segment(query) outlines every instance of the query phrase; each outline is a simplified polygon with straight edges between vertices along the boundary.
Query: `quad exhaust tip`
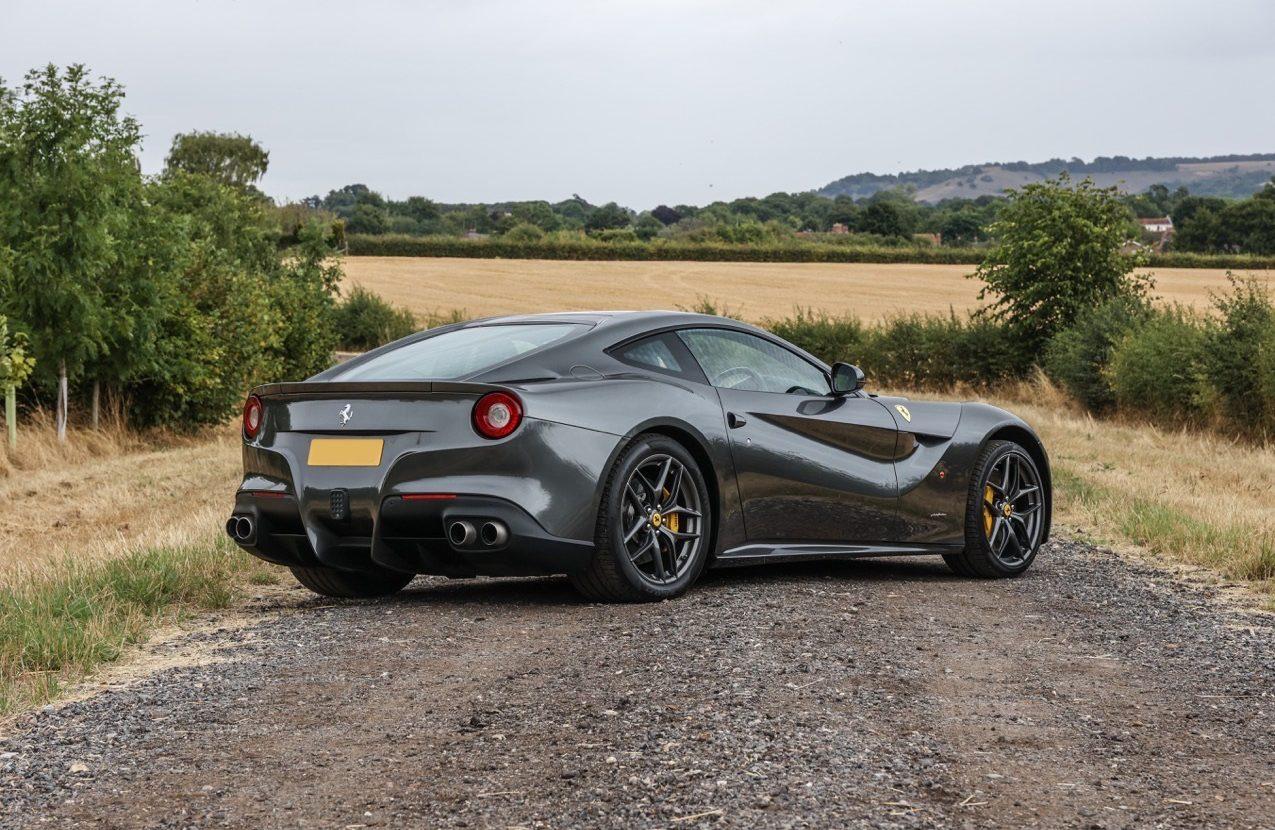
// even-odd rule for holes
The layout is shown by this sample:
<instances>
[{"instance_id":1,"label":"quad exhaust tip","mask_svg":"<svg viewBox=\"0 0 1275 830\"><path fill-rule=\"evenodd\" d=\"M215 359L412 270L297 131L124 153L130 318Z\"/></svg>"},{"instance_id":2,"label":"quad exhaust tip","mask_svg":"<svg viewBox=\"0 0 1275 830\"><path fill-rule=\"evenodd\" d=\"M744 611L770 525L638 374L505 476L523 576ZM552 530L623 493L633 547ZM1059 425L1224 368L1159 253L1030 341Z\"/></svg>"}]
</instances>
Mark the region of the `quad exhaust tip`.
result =
<instances>
[{"instance_id":1,"label":"quad exhaust tip","mask_svg":"<svg viewBox=\"0 0 1275 830\"><path fill-rule=\"evenodd\" d=\"M464 547L471 546L478 539L478 534L476 529L473 524L467 521L455 521L448 527L448 537L450 542L457 547Z\"/></svg>"},{"instance_id":2,"label":"quad exhaust tip","mask_svg":"<svg viewBox=\"0 0 1275 830\"><path fill-rule=\"evenodd\" d=\"M503 522L492 520L484 521L478 526L468 520L457 520L449 524L447 531L448 540L455 548L486 547L491 548L504 546L509 541L509 530Z\"/></svg>"},{"instance_id":3,"label":"quad exhaust tip","mask_svg":"<svg viewBox=\"0 0 1275 830\"><path fill-rule=\"evenodd\" d=\"M481 542L486 546L491 547L503 546L508 540L509 534L507 527L502 523L494 521L488 521L483 524L480 533Z\"/></svg>"}]
</instances>

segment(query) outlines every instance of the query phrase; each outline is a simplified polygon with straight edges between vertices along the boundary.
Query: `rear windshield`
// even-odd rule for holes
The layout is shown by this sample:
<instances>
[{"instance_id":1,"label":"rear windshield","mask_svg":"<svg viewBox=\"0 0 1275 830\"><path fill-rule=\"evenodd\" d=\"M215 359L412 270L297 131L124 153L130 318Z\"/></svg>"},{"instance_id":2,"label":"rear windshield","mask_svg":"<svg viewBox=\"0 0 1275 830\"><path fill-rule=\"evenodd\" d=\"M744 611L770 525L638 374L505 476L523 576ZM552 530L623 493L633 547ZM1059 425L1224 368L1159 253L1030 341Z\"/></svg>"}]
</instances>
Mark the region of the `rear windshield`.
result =
<instances>
[{"instance_id":1,"label":"rear windshield","mask_svg":"<svg viewBox=\"0 0 1275 830\"><path fill-rule=\"evenodd\" d=\"M510 323L459 329L407 344L370 359L335 376L333 380L390 380L457 379L477 373L523 355L585 329L586 325L570 323L534 324L528 323Z\"/></svg>"}]
</instances>

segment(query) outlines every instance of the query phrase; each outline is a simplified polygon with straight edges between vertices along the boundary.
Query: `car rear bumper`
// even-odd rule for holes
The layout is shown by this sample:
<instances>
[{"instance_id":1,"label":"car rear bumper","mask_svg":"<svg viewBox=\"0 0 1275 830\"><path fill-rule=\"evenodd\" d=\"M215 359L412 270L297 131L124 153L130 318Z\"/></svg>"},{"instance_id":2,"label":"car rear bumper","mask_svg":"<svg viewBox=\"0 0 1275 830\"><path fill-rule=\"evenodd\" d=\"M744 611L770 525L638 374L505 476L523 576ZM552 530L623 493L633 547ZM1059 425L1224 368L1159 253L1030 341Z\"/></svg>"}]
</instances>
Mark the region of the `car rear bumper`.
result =
<instances>
[{"instance_id":1,"label":"car rear bumper","mask_svg":"<svg viewBox=\"0 0 1275 830\"><path fill-rule=\"evenodd\" d=\"M592 543L550 535L525 509L503 498L481 495L452 494L390 495L381 501L370 529L337 517L321 523L303 521L297 498L287 492L242 490L236 495L235 509L227 523L227 533L244 550L264 560L284 566L325 566L355 571L377 565L402 572L442 575L454 577L535 575L580 572L589 566L594 547ZM473 539L457 538L448 532L458 523L467 523L474 531ZM485 525L494 530L483 538Z\"/></svg>"}]
</instances>

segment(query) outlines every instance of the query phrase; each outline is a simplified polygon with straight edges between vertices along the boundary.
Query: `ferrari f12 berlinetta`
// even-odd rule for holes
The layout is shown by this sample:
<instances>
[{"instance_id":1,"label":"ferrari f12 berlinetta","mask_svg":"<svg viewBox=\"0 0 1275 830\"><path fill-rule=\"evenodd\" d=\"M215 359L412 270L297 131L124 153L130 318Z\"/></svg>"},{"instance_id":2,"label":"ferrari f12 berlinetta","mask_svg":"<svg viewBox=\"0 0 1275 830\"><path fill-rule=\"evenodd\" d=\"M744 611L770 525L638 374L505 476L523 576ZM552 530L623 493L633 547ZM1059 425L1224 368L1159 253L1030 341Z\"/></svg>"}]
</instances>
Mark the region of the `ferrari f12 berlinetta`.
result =
<instances>
[{"instance_id":1,"label":"ferrari f12 berlinetta","mask_svg":"<svg viewBox=\"0 0 1275 830\"><path fill-rule=\"evenodd\" d=\"M396 592L419 573L451 576L565 574L587 597L618 602L665 598L684 592L706 568L788 560L891 555L940 555L956 573L973 577L1010 577L1026 571L1049 534L1052 502L1049 461L1041 442L1028 424L1006 411L981 403L924 402L867 393L862 372L848 363L829 365L764 330L721 317L671 311L550 314L484 319L427 330L364 354L302 382L261 385L246 400L243 422L244 475L226 530L239 546L262 559L289 567L303 585L324 595L362 598Z\"/></svg>"}]
</instances>

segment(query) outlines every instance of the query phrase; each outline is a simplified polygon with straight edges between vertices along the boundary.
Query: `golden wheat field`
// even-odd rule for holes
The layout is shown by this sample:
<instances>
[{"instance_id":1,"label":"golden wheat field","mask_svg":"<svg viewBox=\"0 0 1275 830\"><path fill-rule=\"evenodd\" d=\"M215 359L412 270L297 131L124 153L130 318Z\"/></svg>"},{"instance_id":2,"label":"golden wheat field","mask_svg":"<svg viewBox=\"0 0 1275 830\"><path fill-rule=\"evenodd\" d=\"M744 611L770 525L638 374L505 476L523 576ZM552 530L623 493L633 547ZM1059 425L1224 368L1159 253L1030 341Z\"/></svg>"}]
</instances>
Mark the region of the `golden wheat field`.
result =
<instances>
[{"instance_id":1,"label":"golden wheat field","mask_svg":"<svg viewBox=\"0 0 1275 830\"><path fill-rule=\"evenodd\" d=\"M471 316L563 310L671 309L691 307L702 297L711 300L732 316L752 321L789 315L797 305L836 314L853 314L868 322L903 312L946 313L950 308L960 312L977 306L979 282L964 277L973 270L973 265L656 262L593 262L397 257L348 257L344 262L347 284L363 286L421 315L461 309ZM1208 306L1210 295L1227 287L1226 271L1213 269L1155 269L1156 293L1164 302L1178 302L1199 307ZM1260 273L1269 283L1270 271Z\"/></svg>"}]
</instances>

